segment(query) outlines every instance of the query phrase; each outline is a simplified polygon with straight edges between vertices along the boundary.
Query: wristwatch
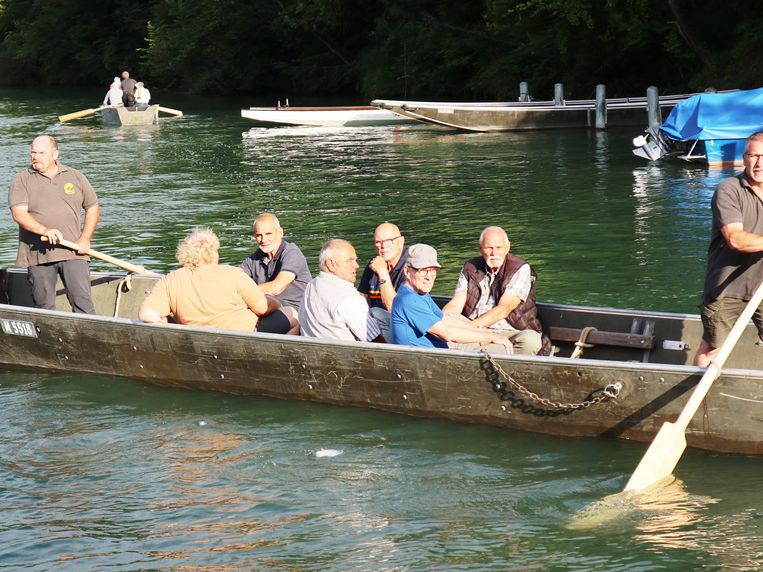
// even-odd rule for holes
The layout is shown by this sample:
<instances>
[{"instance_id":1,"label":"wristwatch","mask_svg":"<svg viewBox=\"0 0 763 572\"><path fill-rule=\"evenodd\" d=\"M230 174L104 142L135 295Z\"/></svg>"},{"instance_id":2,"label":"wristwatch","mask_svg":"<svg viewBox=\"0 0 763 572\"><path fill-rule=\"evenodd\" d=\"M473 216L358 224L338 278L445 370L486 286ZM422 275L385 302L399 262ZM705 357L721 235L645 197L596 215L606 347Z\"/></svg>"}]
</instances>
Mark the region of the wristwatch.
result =
<instances>
[{"instance_id":1,"label":"wristwatch","mask_svg":"<svg viewBox=\"0 0 763 572\"><path fill-rule=\"evenodd\" d=\"M379 279L378 283L379 283L380 286L388 282L388 279Z\"/></svg>"}]
</instances>

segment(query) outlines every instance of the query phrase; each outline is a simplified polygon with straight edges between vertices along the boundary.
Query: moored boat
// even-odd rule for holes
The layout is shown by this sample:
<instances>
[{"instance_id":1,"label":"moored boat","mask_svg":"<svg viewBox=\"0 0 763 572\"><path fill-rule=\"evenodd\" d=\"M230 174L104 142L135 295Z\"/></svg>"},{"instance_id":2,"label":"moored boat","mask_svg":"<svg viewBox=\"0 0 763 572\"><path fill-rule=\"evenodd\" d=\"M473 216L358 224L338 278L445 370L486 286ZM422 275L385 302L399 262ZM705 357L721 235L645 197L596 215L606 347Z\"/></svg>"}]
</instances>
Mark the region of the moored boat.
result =
<instances>
[{"instance_id":1,"label":"moored boat","mask_svg":"<svg viewBox=\"0 0 763 572\"><path fill-rule=\"evenodd\" d=\"M591 127L597 125L597 112L604 115L606 125L637 125L645 120L647 105L647 97L604 99L597 107L597 100L540 101L505 103L478 102L472 103L409 101L376 99L371 102L374 106L423 122L466 131L482 132ZM677 103L691 96L687 94L668 96L660 96L659 103L661 110L667 113Z\"/></svg>"},{"instance_id":2,"label":"moored boat","mask_svg":"<svg viewBox=\"0 0 763 572\"><path fill-rule=\"evenodd\" d=\"M346 127L397 125L414 123L414 120L402 117L389 111L381 110L373 106L317 107L277 107L252 107L241 110L241 116L254 121L260 126L301 126Z\"/></svg>"},{"instance_id":3,"label":"moored boat","mask_svg":"<svg viewBox=\"0 0 763 572\"><path fill-rule=\"evenodd\" d=\"M691 347L699 341L702 325L695 315L540 304L540 318L560 351L553 357L511 355L489 357L477 352L413 348L386 344L354 343L267 334L235 332L186 326L143 324L136 320L137 309L157 277L103 273L91 276L98 317L69 313L64 296L59 296L59 312L29 308L31 298L24 270L4 270L0 272L2 303L0 307L0 364L4 366L66 372L86 372L131 378L159 385L372 408L409 415L440 418L563 436L606 436L650 442L664 422L675 420L704 370L691 365ZM706 450L762 455L763 449L763 347L755 345L757 334L750 325L687 431L688 445ZM585 346L582 359L570 359L576 340Z\"/></svg>"},{"instance_id":4,"label":"moored boat","mask_svg":"<svg viewBox=\"0 0 763 572\"><path fill-rule=\"evenodd\" d=\"M713 166L741 164L746 138L754 132L763 130L763 87L759 89L720 93L707 93L699 94L676 105L667 118L659 127L649 127L645 135L634 138L633 154L651 160L669 156L689 161L701 162Z\"/></svg>"},{"instance_id":5,"label":"moored boat","mask_svg":"<svg viewBox=\"0 0 763 572\"><path fill-rule=\"evenodd\" d=\"M111 125L131 126L136 125L149 125L158 123L160 105L150 105L146 107L127 107L121 106L104 108L101 113L103 123Z\"/></svg>"}]
</instances>

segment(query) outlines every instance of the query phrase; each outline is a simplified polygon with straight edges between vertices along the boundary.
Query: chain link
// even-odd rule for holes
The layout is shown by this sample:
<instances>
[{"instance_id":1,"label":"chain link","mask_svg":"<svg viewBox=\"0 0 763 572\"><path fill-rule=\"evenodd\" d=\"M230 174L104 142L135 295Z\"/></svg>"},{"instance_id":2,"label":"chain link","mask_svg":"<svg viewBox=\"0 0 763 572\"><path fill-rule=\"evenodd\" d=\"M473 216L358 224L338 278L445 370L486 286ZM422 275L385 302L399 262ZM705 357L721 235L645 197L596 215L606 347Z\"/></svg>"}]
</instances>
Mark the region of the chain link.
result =
<instances>
[{"instance_id":1,"label":"chain link","mask_svg":"<svg viewBox=\"0 0 763 572\"><path fill-rule=\"evenodd\" d=\"M523 386L518 382L501 367L484 348L480 351L484 355L487 362L496 374L506 380L511 387L532 400L537 402L547 407L568 412L583 409L599 403L607 399L616 399L622 387L622 383L618 382L610 384L598 391L597 395L577 403L567 403L555 401L542 397ZM489 381L496 391L501 393L502 400L510 400L507 389L507 383L494 379Z\"/></svg>"}]
</instances>

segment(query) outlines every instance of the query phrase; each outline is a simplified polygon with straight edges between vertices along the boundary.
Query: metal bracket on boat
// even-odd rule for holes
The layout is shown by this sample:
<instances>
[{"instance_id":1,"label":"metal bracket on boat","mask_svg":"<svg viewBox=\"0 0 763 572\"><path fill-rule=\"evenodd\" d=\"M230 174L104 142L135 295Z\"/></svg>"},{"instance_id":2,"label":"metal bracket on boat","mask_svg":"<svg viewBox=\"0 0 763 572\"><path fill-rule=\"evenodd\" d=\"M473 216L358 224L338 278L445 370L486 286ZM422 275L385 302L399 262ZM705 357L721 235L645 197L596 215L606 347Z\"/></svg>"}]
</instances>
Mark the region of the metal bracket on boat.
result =
<instances>
[{"instance_id":1,"label":"metal bracket on boat","mask_svg":"<svg viewBox=\"0 0 763 572\"><path fill-rule=\"evenodd\" d=\"M492 368L496 375L504 378L505 382L494 379L488 379L495 391L501 394L501 400L513 400L508 389L510 387L529 398L549 408L557 410L561 413L567 413L576 410L584 409L608 399L617 399L623 383L618 382L609 384L603 388L591 393L592 397L576 403L567 403L555 401L542 397L523 386L504 370L484 348L481 352L484 356L487 364Z\"/></svg>"}]
</instances>

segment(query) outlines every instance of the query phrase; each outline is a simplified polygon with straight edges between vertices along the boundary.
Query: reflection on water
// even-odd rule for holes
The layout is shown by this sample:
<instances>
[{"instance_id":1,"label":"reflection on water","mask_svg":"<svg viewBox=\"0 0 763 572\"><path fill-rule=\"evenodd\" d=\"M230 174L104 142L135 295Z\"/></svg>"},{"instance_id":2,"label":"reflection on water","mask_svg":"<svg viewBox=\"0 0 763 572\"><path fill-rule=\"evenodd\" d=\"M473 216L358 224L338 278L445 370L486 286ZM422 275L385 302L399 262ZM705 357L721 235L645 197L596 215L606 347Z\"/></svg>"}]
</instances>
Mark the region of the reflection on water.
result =
<instances>
[{"instance_id":1,"label":"reflection on water","mask_svg":"<svg viewBox=\"0 0 763 572\"><path fill-rule=\"evenodd\" d=\"M566 570L753 569L763 567L763 521L759 506L760 460L691 453L678 469L682 478L655 497L644 496L617 518L595 528L571 530L563 526L578 505L620 489L643 450L615 441L554 438L341 408L160 389L113 378L5 372L0 376L0 479L4 513L0 528L0 569L107 569ZM0 185L6 187L27 162L32 137L48 131L60 139L63 162L84 171L99 193L103 215L93 244L98 250L163 271L173 268L176 242L194 225L210 225L221 236L223 261L236 263L255 249L250 234L252 216L263 209L278 212L288 237L303 248L315 272L320 244L332 235L350 239L363 259L373 254L372 229L386 218L400 224L408 243L427 242L437 247L444 266L435 290L450 293L464 259L476 255L478 231L489 223L507 227L514 252L530 261L539 272L539 298L559 302L693 312L702 286L712 190L724 172L678 163L647 164L631 155L631 129L464 134L425 127L341 129L254 129L238 116L240 106L191 99L166 103L188 114L150 127L127 130L102 126L96 117L60 126L55 115L87 107L83 101L54 94L0 94ZM15 259L17 228L8 215L0 218L0 253L6 265ZM317 455L334 449L342 455Z\"/></svg>"}]
</instances>

